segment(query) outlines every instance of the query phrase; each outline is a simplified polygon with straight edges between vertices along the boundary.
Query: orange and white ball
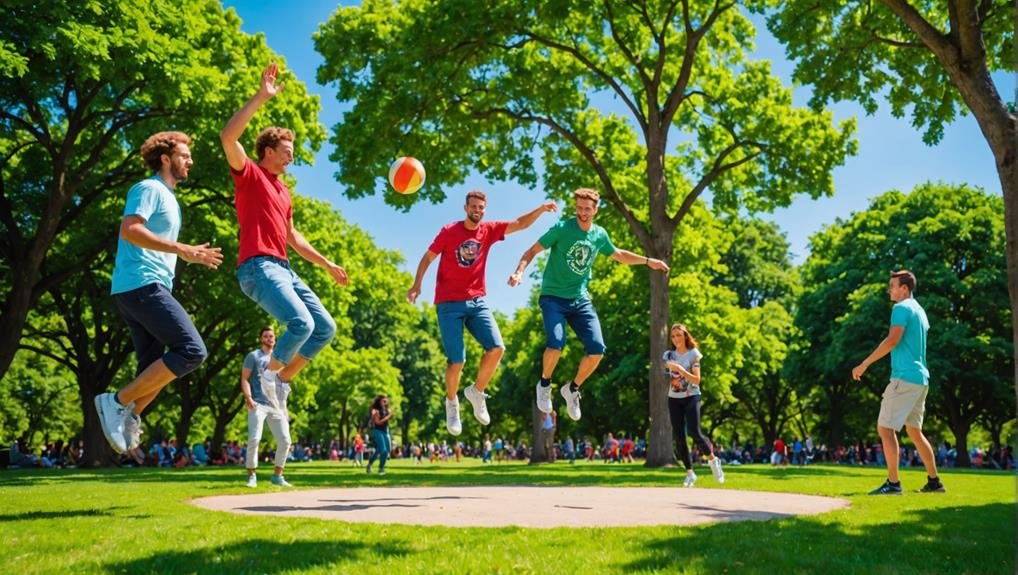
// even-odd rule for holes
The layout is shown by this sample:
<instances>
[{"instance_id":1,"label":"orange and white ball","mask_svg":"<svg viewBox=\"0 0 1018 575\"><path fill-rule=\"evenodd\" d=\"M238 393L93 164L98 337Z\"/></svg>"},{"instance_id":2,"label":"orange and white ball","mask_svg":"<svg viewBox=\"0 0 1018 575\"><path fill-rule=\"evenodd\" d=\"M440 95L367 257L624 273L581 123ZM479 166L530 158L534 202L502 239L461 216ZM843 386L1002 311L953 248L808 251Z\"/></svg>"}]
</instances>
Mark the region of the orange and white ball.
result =
<instances>
[{"instance_id":1,"label":"orange and white ball","mask_svg":"<svg viewBox=\"0 0 1018 575\"><path fill-rule=\"evenodd\" d=\"M415 158L411 157L399 157L391 164L388 176L389 183L395 191L401 194L410 194L416 192L423 186L426 176L425 170L421 162Z\"/></svg>"}]
</instances>

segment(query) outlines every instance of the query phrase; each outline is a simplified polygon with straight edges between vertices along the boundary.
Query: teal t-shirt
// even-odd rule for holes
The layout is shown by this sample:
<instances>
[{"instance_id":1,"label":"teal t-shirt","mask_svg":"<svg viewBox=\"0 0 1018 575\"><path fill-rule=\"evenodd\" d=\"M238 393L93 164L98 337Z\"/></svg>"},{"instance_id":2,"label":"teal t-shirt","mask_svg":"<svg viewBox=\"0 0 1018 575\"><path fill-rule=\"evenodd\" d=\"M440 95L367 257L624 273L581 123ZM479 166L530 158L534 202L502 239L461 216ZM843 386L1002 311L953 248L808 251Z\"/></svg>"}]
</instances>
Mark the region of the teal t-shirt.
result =
<instances>
[{"instance_id":1,"label":"teal t-shirt","mask_svg":"<svg viewBox=\"0 0 1018 575\"><path fill-rule=\"evenodd\" d=\"M891 378L901 379L907 382L923 385L928 385L929 373L926 359L927 333L930 325L924 310L913 298L908 298L897 303L893 306L890 325L904 327L904 332L901 339L891 352Z\"/></svg>"},{"instance_id":2,"label":"teal t-shirt","mask_svg":"<svg viewBox=\"0 0 1018 575\"><path fill-rule=\"evenodd\" d=\"M592 265L598 252L607 256L612 255L616 250L604 228L592 223L590 230L583 231L574 217L557 223L538 239L542 247L550 250L549 258L545 268L542 282L541 295L549 295L569 299L576 299L587 295L587 285L591 276Z\"/></svg>"},{"instance_id":3,"label":"teal t-shirt","mask_svg":"<svg viewBox=\"0 0 1018 575\"><path fill-rule=\"evenodd\" d=\"M169 253L142 248L119 237L112 279L111 294L123 293L157 282L172 290L177 255ZM144 226L158 237L171 241L176 241L181 225L181 212L174 193L158 176L154 175L136 184L128 191L123 216L137 215L145 220Z\"/></svg>"}]
</instances>

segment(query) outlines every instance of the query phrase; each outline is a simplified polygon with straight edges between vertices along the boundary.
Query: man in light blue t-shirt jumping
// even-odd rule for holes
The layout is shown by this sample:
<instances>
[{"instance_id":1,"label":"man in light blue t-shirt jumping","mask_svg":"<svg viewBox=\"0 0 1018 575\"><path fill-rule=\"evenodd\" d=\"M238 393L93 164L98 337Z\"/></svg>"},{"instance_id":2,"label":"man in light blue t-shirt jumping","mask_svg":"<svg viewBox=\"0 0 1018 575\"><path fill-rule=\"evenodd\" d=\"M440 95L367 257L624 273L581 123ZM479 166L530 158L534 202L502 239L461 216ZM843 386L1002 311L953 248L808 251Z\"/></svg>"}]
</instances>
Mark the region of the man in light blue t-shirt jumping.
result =
<instances>
[{"instance_id":1,"label":"man in light blue t-shirt jumping","mask_svg":"<svg viewBox=\"0 0 1018 575\"><path fill-rule=\"evenodd\" d=\"M920 492L944 492L945 488L939 480L932 448L922 431L929 376L926 360L927 335L929 324L925 311L912 296L916 286L916 277L911 271L904 270L891 273L887 292L895 304L892 309L890 332L871 354L852 370L852 378L858 382L869 366L889 353L891 354L891 372L890 381L883 394L877 427L881 439L889 477L882 486L870 492L870 495L902 495L902 490L899 478L899 447L897 433L903 425L916 447L928 473L928 481Z\"/></svg>"},{"instance_id":2,"label":"man in light blue t-shirt jumping","mask_svg":"<svg viewBox=\"0 0 1018 575\"><path fill-rule=\"evenodd\" d=\"M177 257L215 270L222 261L221 249L203 245L187 245L176 241L181 225L181 211L175 195L176 184L185 180L193 163L189 149L190 137L180 132L159 132L149 137L142 146L141 155L152 176L134 185L128 192L121 223L111 290L117 308L129 327L136 354L137 368L135 379L117 392L99 394L94 400L104 435L114 450L120 454L140 444L140 414L167 384L199 367L207 355L206 347L187 313L171 294Z\"/></svg>"},{"instance_id":3,"label":"man in light blue t-shirt jumping","mask_svg":"<svg viewBox=\"0 0 1018 575\"><path fill-rule=\"evenodd\" d=\"M560 392L567 404L567 413L573 421L581 418L579 389L597 367L606 350L598 317L587 290L593 264L598 254L605 255L620 263L631 265L643 265L668 273L670 267L661 260L640 255L614 246L605 229L593 223L598 207L599 195L594 189L580 188L574 192L575 217L561 220L545 233L530 249L525 252L508 282L511 287L519 285L526 267L535 256L548 248L550 252L543 276L539 302L546 334L546 347L544 351L541 378L536 387L537 407L543 413L552 412L551 378L565 344L565 326L567 322L583 344L586 352L571 383L561 386Z\"/></svg>"}]
</instances>

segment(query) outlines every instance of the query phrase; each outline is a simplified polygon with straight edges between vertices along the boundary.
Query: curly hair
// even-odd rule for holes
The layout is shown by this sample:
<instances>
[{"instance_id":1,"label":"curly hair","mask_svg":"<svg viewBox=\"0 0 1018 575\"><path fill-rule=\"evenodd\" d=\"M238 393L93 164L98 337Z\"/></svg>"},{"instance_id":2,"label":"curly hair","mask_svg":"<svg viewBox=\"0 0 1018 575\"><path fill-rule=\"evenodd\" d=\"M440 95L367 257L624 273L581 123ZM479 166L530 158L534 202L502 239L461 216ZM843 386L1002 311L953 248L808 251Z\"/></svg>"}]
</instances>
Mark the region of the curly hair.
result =
<instances>
[{"instance_id":1,"label":"curly hair","mask_svg":"<svg viewBox=\"0 0 1018 575\"><path fill-rule=\"evenodd\" d=\"M597 205L600 199L599 193L595 190L590 188L580 188L575 190L573 195L574 201L582 199L594 201L595 205Z\"/></svg>"},{"instance_id":2,"label":"curly hair","mask_svg":"<svg viewBox=\"0 0 1018 575\"><path fill-rule=\"evenodd\" d=\"M258 160L261 161L264 157L265 149L270 147L273 148L282 141L294 142L294 134L292 130L286 128L274 127L264 128L258 136L256 140L256 151Z\"/></svg>"},{"instance_id":3,"label":"curly hair","mask_svg":"<svg viewBox=\"0 0 1018 575\"><path fill-rule=\"evenodd\" d=\"M187 134L175 131L165 131L156 133L148 137L141 147L140 153L147 168L154 172L160 170L162 166L161 156L165 154L170 157L178 144L190 145L191 139Z\"/></svg>"}]
</instances>

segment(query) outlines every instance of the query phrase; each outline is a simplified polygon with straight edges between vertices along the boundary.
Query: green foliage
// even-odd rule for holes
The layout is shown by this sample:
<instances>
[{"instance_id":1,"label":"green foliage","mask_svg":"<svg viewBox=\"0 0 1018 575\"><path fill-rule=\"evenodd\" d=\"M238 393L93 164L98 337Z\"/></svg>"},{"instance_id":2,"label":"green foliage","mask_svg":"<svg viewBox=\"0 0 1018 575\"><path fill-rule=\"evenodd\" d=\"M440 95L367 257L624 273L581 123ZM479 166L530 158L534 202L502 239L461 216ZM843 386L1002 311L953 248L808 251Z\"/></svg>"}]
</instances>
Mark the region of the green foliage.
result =
<instances>
[{"instance_id":1,"label":"green foliage","mask_svg":"<svg viewBox=\"0 0 1018 575\"><path fill-rule=\"evenodd\" d=\"M17 355L10 371L0 380L0 393L6 399L0 406L0 446L9 447L15 440L22 440L28 450L37 452L48 441L62 440L66 443L78 436L81 425L81 415L74 381L66 369L50 359L35 357L30 352L22 352Z\"/></svg>"},{"instance_id":2,"label":"green foliage","mask_svg":"<svg viewBox=\"0 0 1018 575\"><path fill-rule=\"evenodd\" d=\"M817 2L810 0L789 0L768 17L768 28L786 45L788 57L796 62L794 80L813 85L812 105L817 108L832 100L856 100L871 114L877 110L879 98L886 98L895 117L903 117L909 111L913 127L924 130L922 140L931 145L941 141L944 126L960 114L968 114L962 91L951 88L957 81L934 51L927 49L922 38L883 2L844 0ZM966 57L983 58L981 62L964 64L971 72L984 65L990 71L1014 71L1014 33L1013 4L1005 1L989 1L967 6L963 3L919 1L907 3L933 34L953 43L970 42L971 38L959 38L959 34L979 33L982 54L966 53ZM973 18L978 30L963 30L959 18ZM938 48L953 52L956 46Z\"/></svg>"}]
</instances>

